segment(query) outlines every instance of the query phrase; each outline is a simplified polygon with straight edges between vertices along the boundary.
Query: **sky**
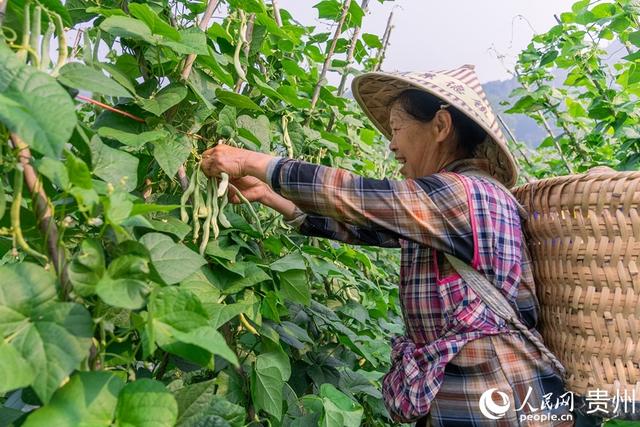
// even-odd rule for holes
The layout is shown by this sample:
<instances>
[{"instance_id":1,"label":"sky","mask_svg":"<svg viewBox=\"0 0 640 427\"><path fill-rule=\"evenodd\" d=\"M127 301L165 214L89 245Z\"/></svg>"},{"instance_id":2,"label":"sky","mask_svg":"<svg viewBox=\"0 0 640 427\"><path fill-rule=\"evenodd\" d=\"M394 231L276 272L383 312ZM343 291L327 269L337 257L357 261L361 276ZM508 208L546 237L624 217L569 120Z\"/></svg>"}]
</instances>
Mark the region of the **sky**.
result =
<instances>
[{"instance_id":1,"label":"sky","mask_svg":"<svg viewBox=\"0 0 640 427\"><path fill-rule=\"evenodd\" d=\"M474 64L481 82L510 79L507 69L512 69L519 52L526 47L534 34L545 32L555 24L554 15L570 10L575 0L449 0L445 1L423 0L396 0L382 4L377 0L370 0L368 13L363 20L363 32L376 34L382 37L390 11L394 9L394 26L382 71L424 71L450 69L466 64ZM287 10L302 24L319 26L318 30L329 31L325 21L318 20L317 10L312 7L320 0L279 0L280 7ZM329 76L329 83L335 84L336 76ZM501 61L497 56L505 56Z\"/></svg>"}]
</instances>

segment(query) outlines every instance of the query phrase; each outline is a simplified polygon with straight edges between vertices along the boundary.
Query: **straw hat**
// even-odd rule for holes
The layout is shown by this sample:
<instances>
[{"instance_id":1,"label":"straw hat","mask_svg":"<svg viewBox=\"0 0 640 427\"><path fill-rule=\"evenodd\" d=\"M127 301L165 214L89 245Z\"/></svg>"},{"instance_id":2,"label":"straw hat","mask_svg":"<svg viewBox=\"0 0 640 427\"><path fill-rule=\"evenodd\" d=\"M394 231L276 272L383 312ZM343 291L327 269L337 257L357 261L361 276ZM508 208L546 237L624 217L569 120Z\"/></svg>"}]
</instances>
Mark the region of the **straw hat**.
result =
<instances>
[{"instance_id":1,"label":"straw hat","mask_svg":"<svg viewBox=\"0 0 640 427\"><path fill-rule=\"evenodd\" d=\"M488 159L492 175L510 189L517 181L517 167L489 103L474 70L474 65L464 65L451 71L425 72L395 72L391 73L379 72L364 73L354 78L352 84L352 91L356 100L373 123L390 140L392 136L389 121L391 102L394 98L406 89L418 89L440 98L445 103L455 107L484 129L488 136L476 149L475 157Z\"/></svg>"}]
</instances>

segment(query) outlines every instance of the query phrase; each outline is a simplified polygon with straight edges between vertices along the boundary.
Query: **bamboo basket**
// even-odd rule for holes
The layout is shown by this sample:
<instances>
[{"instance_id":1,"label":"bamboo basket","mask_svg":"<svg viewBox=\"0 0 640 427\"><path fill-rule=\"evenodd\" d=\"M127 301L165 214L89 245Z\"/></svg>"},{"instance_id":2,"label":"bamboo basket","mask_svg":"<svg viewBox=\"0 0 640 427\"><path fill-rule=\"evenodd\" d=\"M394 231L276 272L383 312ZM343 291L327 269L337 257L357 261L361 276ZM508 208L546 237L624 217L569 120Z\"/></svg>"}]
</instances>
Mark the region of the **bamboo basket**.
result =
<instances>
[{"instance_id":1,"label":"bamboo basket","mask_svg":"<svg viewBox=\"0 0 640 427\"><path fill-rule=\"evenodd\" d=\"M559 358L567 369L567 388L577 394L584 396L590 390L607 390L610 396L615 396L616 390L632 394L634 389L636 398L640 399L640 172L605 172L560 177L538 181L516 188L513 192L530 214L525 229L531 254L538 295L541 306L541 322L540 329L546 344Z\"/></svg>"}]
</instances>

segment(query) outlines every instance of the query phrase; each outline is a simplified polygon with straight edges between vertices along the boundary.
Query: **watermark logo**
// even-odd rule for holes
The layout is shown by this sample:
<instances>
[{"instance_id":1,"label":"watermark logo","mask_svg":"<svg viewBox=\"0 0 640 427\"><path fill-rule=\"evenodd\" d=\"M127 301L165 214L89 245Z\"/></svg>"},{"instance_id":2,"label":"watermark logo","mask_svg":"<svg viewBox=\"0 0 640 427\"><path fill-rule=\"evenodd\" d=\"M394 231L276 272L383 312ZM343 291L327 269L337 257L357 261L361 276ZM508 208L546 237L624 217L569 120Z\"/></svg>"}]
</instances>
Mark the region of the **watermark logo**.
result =
<instances>
[{"instance_id":1,"label":"watermark logo","mask_svg":"<svg viewBox=\"0 0 640 427\"><path fill-rule=\"evenodd\" d=\"M506 393L499 391L495 388L491 388L482 394L479 401L479 407L482 414L487 418L493 420L497 420L504 417L509 410L511 403L509 397ZM497 404L493 397L494 392L498 395L502 402Z\"/></svg>"},{"instance_id":2,"label":"watermark logo","mask_svg":"<svg viewBox=\"0 0 640 427\"><path fill-rule=\"evenodd\" d=\"M571 421L573 417L571 413L574 407L574 396L570 391L558 396L554 399L552 393L545 394L540 402L532 402L531 397L533 390L530 386L523 402L518 406L516 402L512 402L508 394L493 388L486 391L480 396L479 403L479 408L484 417L491 420L498 420L504 418L507 413L511 410L515 412L515 416L522 422L534 422L539 423L565 421Z\"/></svg>"}]
</instances>

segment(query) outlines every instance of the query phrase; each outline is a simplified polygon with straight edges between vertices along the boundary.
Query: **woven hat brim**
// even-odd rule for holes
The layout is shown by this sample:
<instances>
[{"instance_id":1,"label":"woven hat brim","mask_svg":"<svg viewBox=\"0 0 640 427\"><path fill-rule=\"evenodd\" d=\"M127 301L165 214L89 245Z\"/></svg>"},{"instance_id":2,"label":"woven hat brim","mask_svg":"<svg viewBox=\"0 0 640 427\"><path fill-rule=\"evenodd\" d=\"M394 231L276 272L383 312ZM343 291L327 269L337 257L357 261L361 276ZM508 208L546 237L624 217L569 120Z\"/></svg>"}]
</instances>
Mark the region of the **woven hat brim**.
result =
<instances>
[{"instance_id":1,"label":"woven hat brim","mask_svg":"<svg viewBox=\"0 0 640 427\"><path fill-rule=\"evenodd\" d=\"M480 126L487 134L487 139L477 147L475 156L481 158L487 158L491 167L490 173L507 187L510 188L514 186L517 180L517 166L513 157L501 132L491 127L469 114L461 103L454 99L448 99L431 87L421 84L403 76L380 72L369 72L355 77L352 82L352 94L365 113L382 134L390 140L392 136L389 120L391 101L406 89L416 89L424 91L452 105Z\"/></svg>"}]
</instances>

